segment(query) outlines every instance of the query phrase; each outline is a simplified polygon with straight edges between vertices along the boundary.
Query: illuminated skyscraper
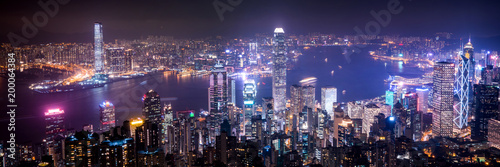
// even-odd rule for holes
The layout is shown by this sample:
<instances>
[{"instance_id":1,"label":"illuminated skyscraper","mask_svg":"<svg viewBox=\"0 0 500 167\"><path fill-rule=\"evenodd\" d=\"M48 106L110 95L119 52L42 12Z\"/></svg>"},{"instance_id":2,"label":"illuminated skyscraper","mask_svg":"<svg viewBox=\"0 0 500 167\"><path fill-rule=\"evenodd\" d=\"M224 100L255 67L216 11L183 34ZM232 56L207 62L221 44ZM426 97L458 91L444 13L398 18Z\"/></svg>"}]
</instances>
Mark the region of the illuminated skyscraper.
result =
<instances>
[{"instance_id":1,"label":"illuminated skyscraper","mask_svg":"<svg viewBox=\"0 0 500 167\"><path fill-rule=\"evenodd\" d=\"M453 94L454 72L454 64L447 62L438 62L434 65L433 86L433 103L432 103L434 110L432 116L432 123L433 121L432 129L433 137L451 137L453 129Z\"/></svg>"},{"instance_id":2,"label":"illuminated skyscraper","mask_svg":"<svg viewBox=\"0 0 500 167\"><path fill-rule=\"evenodd\" d=\"M94 25L94 49L95 63L94 61L95 71L96 73L100 73L104 72L103 53L104 49L103 51L103 39L102 24L98 22L97 21Z\"/></svg>"},{"instance_id":3,"label":"illuminated skyscraper","mask_svg":"<svg viewBox=\"0 0 500 167\"><path fill-rule=\"evenodd\" d=\"M287 67L286 67L285 44L285 39L284 32L282 28L276 28L274 32L274 41L275 53L273 57L273 61L272 74L273 78L272 93L274 101L274 111L277 112L285 110L286 106L286 73Z\"/></svg>"},{"instance_id":4,"label":"illuminated skyscraper","mask_svg":"<svg viewBox=\"0 0 500 167\"><path fill-rule=\"evenodd\" d=\"M244 118L245 136L250 137L252 136L252 123L251 121L255 111L255 106L254 106L256 94L256 88L255 81L253 80L246 80L244 84L243 97L244 103L243 107L244 113Z\"/></svg>"},{"instance_id":5,"label":"illuminated skyscraper","mask_svg":"<svg viewBox=\"0 0 500 167\"><path fill-rule=\"evenodd\" d=\"M115 122L115 109L113 104L108 101L106 101L99 105L100 111L100 131L103 132L109 131L111 128L115 127L116 123Z\"/></svg>"},{"instance_id":6,"label":"illuminated skyscraper","mask_svg":"<svg viewBox=\"0 0 500 167\"><path fill-rule=\"evenodd\" d=\"M418 88L417 87L416 92L418 96L418 102L417 111L422 111L422 113L426 113L428 109L429 102L429 89L425 88Z\"/></svg>"},{"instance_id":7,"label":"illuminated skyscraper","mask_svg":"<svg viewBox=\"0 0 500 167\"><path fill-rule=\"evenodd\" d=\"M290 110L287 110L286 115L286 123L287 127L285 128L289 130L290 131L294 131L293 127L298 127L297 122L294 126L293 121L295 119L299 120L299 115L304 109L305 108L309 108L315 111L315 87L309 85L305 86L293 85L290 88L291 99L291 103Z\"/></svg>"},{"instance_id":8,"label":"illuminated skyscraper","mask_svg":"<svg viewBox=\"0 0 500 167\"><path fill-rule=\"evenodd\" d=\"M458 103L453 107L456 112L456 116L453 120L457 127L460 128L467 126L470 104L472 89L471 83L474 83L475 78L474 77L474 65L473 48L471 43L469 39L469 41L464 47L463 54L459 56L459 61L458 72L456 80L456 93L459 99Z\"/></svg>"},{"instance_id":9,"label":"illuminated skyscraper","mask_svg":"<svg viewBox=\"0 0 500 167\"><path fill-rule=\"evenodd\" d=\"M228 103L232 101L232 96L234 89L232 89L232 82L228 75L228 72L224 69L223 65L218 63L214 67L210 76L210 87L208 88L210 120L209 119L210 124L209 128L211 133L210 138L215 140L215 136L220 135L220 125L223 121L225 116L227 119L227 111L225 114L224 111L226 108Z\"/></svg>"},{"instance_id":10,"label":"illuminated skyscraper","mask_svg":"<svg viewBox=\"0 0 500 167\"><path fill-rule=\"evenodd\" d=\"M163 123L164 116L161 109L161 104L160 97L157 92L153 91L154 90L150 90L144 95L143 100L144 104L143 109L143 114L146 120L151 121L149 122L160 125L159 124Z\"/></svg>"},{"instance_id":11,"label":"illuminated skyscraper","mask_svg":"<svg viewBox=\"0 0 500 167\"><path fill-rule=\"evenodd\" d=\"M326 110L329 115L333 115L333 103L337 102L337 89L334 87L324 87L322 88L321 89L321 106L323 110Z\"/></svg>"},{"instance_id":12,"label":"illuminated skyscraper","mask_svg":"<svg viewBox=\"0 0 500 167\"><path fill-rule=\"evenodd\" d=\"M48 145L52 143L57 136L64 137L65 130L64 121L64 110L56 109L49 109L48 112L45 112L46 132L45 130L46 134L45 140L47 144Z\"/></svg>"},{"instance_id":13,"label":"illuminated skyscraper","mask_svg":"<svg viewBox=\"0 0 500 167\"><path fill-rule=\"evenodd\" d=\"M386 104L390 106L391 106L391 112L392 110L392 109L395 103L394 102L394 92L389 90L387 90L386 93Z\"/></svg>"}]
</instances>

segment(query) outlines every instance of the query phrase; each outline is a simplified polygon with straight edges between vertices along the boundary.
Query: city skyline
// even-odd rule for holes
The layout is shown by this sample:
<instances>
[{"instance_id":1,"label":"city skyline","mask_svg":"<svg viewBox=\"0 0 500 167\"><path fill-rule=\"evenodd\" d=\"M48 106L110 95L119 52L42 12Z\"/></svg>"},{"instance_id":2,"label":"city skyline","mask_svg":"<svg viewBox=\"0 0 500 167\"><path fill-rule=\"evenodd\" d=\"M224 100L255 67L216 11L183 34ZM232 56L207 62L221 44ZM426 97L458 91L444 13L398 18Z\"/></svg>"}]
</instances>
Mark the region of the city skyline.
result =
<instances>
[{"instance_id":1,"label":"city skyline","mask_svg":"<svg viewBox=\"0 0 500 167\"><path fill-rule=\"evenodd\" d=\"M5 43L0 39L0 67L1 94L5 94L0 103L7 109L0 113L1 134L0 143L0 166L122 166L126 167L221 166L272 166L276 167L335 166L500 166L500 60L500 25L494 2L489 3L460 0L451 3L443 1L319 1L315 3L299 1L272 1L216 0L197 3L148 1L140 3L127 1L113 2L42 0L20 8L17 2L0 2L0 17L7 24L0 34L5 33ZM17 10L7 9L1 5L8 5ZM16 24L16 17L20 17L21 24Z\"/></svg>"}]
</instances>

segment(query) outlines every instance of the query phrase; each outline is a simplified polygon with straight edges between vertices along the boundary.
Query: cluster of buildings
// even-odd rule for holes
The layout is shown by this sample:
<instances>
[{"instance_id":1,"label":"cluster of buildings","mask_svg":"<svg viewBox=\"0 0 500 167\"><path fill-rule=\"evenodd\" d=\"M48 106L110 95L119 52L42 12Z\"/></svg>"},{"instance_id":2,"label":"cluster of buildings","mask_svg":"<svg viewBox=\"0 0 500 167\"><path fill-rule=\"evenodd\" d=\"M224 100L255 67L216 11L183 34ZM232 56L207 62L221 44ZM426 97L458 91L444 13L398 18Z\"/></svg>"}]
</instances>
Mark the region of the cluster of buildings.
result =
<instances>
[{"instance_id":1,"label":"cluster of buildings","mask_svg":"<svg viewBox=\"0 0 500 167\"><path fill-rule=\"evenodd\" d=\"M189 68L209 71L208 111L174 111L170 104L164 104L157 92L150 90L143 97L142 117L125 120L121 125L116 122L114 105L109 100L99 104L100 124L96 131L92 125L85 125L81 131L69 130L65 128L64 110L52 109L45 112L46 136L42 143L18 145L18 160L2 160L8 166L31 163L41 166L285 166L387 166L500 165L500 128L499 93L500 70L490 56L480 62L486 65L477 72L472 44L468 42L458 54L458 60L433 62L432 83L419 86L410 86L402 84L391 84L385 95L380 98L345 103L337 101L337 89L332 86L318 88L309 82L286 85L288 60L296 57L288 51L298 46L353 45L354 38L347 37L337 38L332 35L286 36L283 28L276 28L273 37L258 36L256 41L230 40L230 45L226 46L220 37L203 41L177 41L167 37L150 37L146 40L126 41L115 41L116 47L107 47L102 40L102 24L95 23L94 62L88 61L97 73L121 73L141 68L156 68L162 66L175 69ZM238 69L263 72L271 70L272 84L272 97L264 97L261 104L256 104L257 86L254 80L246 78L241 92L236 92L235 81L231 76ZM415 38L374 37L366 37L372 43L384 41L395 45L421 42L433 50L441 50L444 44L440 41ZM243 107L236 106L236 93L243 93ZM321 91L320 99L316 99L316 88ZM446 38L450 34L439 34ZM407 54L392 50L396 54ZM36 61L50 61L42 58Z\"/></svg>"}]
</instances>

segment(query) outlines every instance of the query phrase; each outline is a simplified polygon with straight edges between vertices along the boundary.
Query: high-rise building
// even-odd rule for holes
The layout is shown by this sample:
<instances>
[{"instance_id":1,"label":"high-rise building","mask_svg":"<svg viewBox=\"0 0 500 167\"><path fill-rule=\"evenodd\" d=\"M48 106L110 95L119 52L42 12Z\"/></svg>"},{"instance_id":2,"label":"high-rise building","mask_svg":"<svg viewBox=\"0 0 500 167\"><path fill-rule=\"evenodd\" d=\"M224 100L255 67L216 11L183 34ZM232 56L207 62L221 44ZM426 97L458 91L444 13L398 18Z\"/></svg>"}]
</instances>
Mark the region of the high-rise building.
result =
<instances>
[{"instance_id":1,"label":"high-rise building","mask_svg":"<svg viewBox=\"0 0 500 167\"><path fill-rule=\"evenodd\" d=\"M115 122L115 108L113 104L108 101L104 101L103 103L99 105L100 117L100 131L103 132L109 131L111 128L115 127L116 123Z\"/></svg>"},{"instance_id":2,"label":"high-rise building","mask_svg":"<svg viewBox=\"0 0 500 167\"><path fill-rule=\"evenodd\" d=\"M463 54L459 56L458 72L456 76L457 76L456 81L456 91L459 101L454 107L456 113L456 117L453 120L455 124L458 128L462 128L466 126L468 121L470 103L472 99L471 100L472 87L471 82L474 83L474 60L473 49L472 45L469 41L464 47Z\"/></svg>"},{"instance_id":3,"label":"high-rise building","mask_svg":"<svg viewBox=\"0 0 500 167\"><path fill-rule=\"evenodd\" d=\"M106 68L108 73L114 74L118 74L128 72L132 70L132 64L131 66L132 60L130 52L131 51L127 51L122 47L112 47L114 48L110 48L106 49Z\"/></svg>"},{"instance_id":4,"label":"high-rise building","mask_svg":"<svg viewBox=\"0 0 500 167\"><path fill-rule=\"evenodd\" d=\"M417 93L406 93L405 95L404 93L403 103L406 113L406 124L405 131L404 133L406 137L415 141L419 140L422 136L423 124L423 112L417 109L420 104L420 98Z\"/></svg>"},{"instance_id":5,"label":"high-rise building","mask_svg":"<svg viewBox=\"0 0 500 167\"><path fill-rule=\"evenodd\" d=\"M299 119L299 115L303 110L305 108L310 108L314 110L315 110L316 106L314 105L315 99L315 87L309 85L305 86L293 85L290 87L291 101L290 110L287 110L286 113L285 117L286 127L287 133L291 131L295 130L294 127L298 127L297 123L298 123L296 120L294 125L294 119Z\"/></svg>"},{"instance_id":6,"label":"high-rise building","mask_svg":"<svg viewBox=\"0 0 500 167\"><path fill-rule=\"evenodd\" d=\"M209 127L211 133L210 136L212 145L214 140L216 136L220 134L220 125L223 121L225 116L227 119L227 111L225 114L224 110L226 110L227 104L232 101L232 96L234 89L232 89L232 84L231 80L228 75L228 72L224 68L222 64L217 63L214 67L210 76L210 87L208 88L210 120L209 121L210 126Z\"/></svg>"},{"instance_id":7,"label":"high-rise building","mask_svg":"<svg viewBox=\"0 0 500 167\"><path fill-rule=\"evenodd\" d=\"M428 109L429 93L429 89L425 88L418 88L417 87L416 92L418 96L418 102L417 111L423 111L421 112L426 113Z\"/></svg>"},{"instance_id":8,"label":"high-rise building","mask_svg":"<svg viewBox=\"0 0 500 167\"><path fill-rule=\"evenodd\" d=\"M47 144L48 145L52 143L57 136L64 137L65 130L64 121L64 110L58 109L49 109L47 113L46 111L45 114L46 129L45 133L46 135L45 140Z\"/></svg>"},{"instance_id":9,"label":"high-rise building","mask_svg":"<svg viewBox=\"0 0 500 167\"><path fill-rule=\"evenodd\" d=\"M158 124L164 123L163 122L164 116L162 110L160 97L158 93L152 90L150 90L144 95L143 100L143 104L144 102L143 109L143 114L146 120L148 120L153 123Z\"/></svg>"},{"instance_id":10,"label":"high-rise building","mask_svg":"<svg viewBox=\"0 0 500 167\"><path fill-rule=\"evenodd\" d=\"M389 90L387 90L386 93L386 104L390 106L391 107L391 111L395 103L394 102L395 97L394 96L394 92Z\"/></svg>"},{"instance_id":11,"label":"high-rise building","mask_svg":"<svg viewBox=\"0 0 500 167\"><path fill-rule=\"evenodd\" d=\"M307 107L315 109L315 87L313 86L308 85L306 86L292 85L290 89L291 99L291 110L292 114L297 114L301 112L304 107Z\"/></svg>"},{"instance_id":12,"label":"high-rise building","mask_svg":"<svg viewBox=\"0 0 500 167\"><path fill-rule=\"evenodd\" d=\"M326 110L329 115L333 115L333 111L334 111L333 107L333 103L336 103L337 101L337 89L334 87L324 87L322 88L321 89L321 106L323 110Z\"/></svg>"},{"instance_id":13,"label":"high-rise building","mask_svg":"<svg viewBox=\"0 0 500 167\"><path fill-rule=\"evenodd\" d=\"M488 140L489 136L488 135L488 120L496 118L499 114L499 103L498 99L499 95L499 89L497 86L478 84L474 85L475 98L474 105L475 106L474 111L474 119L471 123L471 139L478 140L484 140L482 141Z\"/></svg>"},{"instance_id":14,"label":"high-rise building","mask_svg":"<svg viewBox=\"0 0 500 167\"><path fill-rule=\"evenodd\" d=\"M287 69L285 51L285 39L284 30L281 28L276 28L274 32L274 45L275 51L274 49L275 54L273 56L273 61L272 74L273 78L272 93L274 101L274 111L279 112L285 110L286 106L286 77Z\"/></svg>"},{"instance_id":15,"label":"high-rise building","mask_svg":"<svg viewBox=\"0 0 500 167\"><path fill-rule=\"evenodd\" d=\"M245 136L247 136L247 138L252 136L252 117L255 113L255 105L254 107L255 102L256 92L256 88L255 81L253 80L246 80L244 84L243 97L244 103L243 107L244 115L244 124Z\"/></svg>"},{"instance_id":16,"label":"high-rise building","mask_svg":"<svg viewBox=\"0 0 500 167\"><path fill-rule=\"evenodd\" d=\"M432 129L433 137L451 137L453 130L453 95L454 71L454 64L447 62L438 62L434 65L433 86L433 103L432 103L434 110L432 116L432 123L433 121Z\"/></svg>"},{"instance_id":17,"label":"high-rise building","mask_svg":"<svg viewBox=\"0 0 500 167\"><path fill-rule=\"evenodd\" d=\"M103 37L102 24L98 22L97 21L94 25L94 54L95 60L94 64L95 72L98 73L102 73L104 72L103 51L104 53L103 47L104 49Z\"/></svg>"}]
</instances>

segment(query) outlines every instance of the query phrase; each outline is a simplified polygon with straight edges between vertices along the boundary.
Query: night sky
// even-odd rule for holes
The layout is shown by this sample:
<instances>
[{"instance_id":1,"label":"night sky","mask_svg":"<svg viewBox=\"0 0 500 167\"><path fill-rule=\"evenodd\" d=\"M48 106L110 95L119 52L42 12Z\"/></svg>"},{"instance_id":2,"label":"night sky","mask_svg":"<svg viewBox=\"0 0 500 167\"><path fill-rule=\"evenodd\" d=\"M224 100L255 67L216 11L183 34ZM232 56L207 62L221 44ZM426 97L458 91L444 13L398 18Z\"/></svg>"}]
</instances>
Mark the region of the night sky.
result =
<instances>
[{"instance_id":1,"label":"night sky","mask_svg":"<svg viewBox=\"0 0 500 167\"><path fill-rule=\"evenodd\" d=\"M220 20L213 5L215 0L179 0L175 1L159 0L130 1L116 0L99 1L93 0L73 0L65 5L59 5L59 10L54 17L49 17L47 25L40 28L35 37L29 39L29 44L36 43L59 42L92 42L93 23L98 21L103 23L105 42L110 42L116 39L135 39L152 35L165 35L183 38L195 38L219 35L234 37L252 36L256 33L271 33L275 27L283 27L287 33L305 34L311 32L342 34L355 34L353 27L358 26L363 30L366 23L374 19L370 14L371 10L378 11L387 9L388 0L270 0L266 1L256 0L244 0L231 11L224 12L224 21ZM382 28L381 35L413 35L430 36L437 32L451 32L460 36L468 36L469 33L478 38L498 38L500 34L500 2L495 0L480 0L476 1L456 0L451 1L435 0L400 0L400 5L404 8L400 14L392 15L391 21L388 26ZM43 10L36 1L2 0L0 4L0 18L2 23L0 42L8 42L7 34L11 32L21 34L22 23L21 18L26 17L31 20L34 13ZM224 4L229 4L227 0L217 0Z\"/></svg>"}]
</instances>

